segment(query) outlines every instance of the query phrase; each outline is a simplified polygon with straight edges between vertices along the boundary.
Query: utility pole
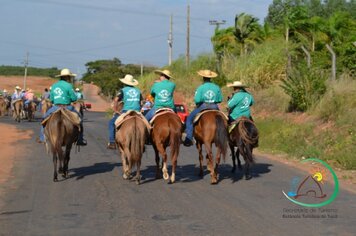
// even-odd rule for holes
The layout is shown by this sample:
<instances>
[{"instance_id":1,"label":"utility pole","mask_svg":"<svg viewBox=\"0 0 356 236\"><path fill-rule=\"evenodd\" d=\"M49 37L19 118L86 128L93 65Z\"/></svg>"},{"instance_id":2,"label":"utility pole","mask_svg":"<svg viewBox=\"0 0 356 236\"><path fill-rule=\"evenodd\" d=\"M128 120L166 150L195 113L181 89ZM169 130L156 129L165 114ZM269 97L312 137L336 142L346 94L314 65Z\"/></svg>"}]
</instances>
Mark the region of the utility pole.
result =
<instances>
[{"instance_id":1,"label":"utility pole","mask_svg":"<svg viewBox=\"0 0 356 236\"><path fill-rule=\"evenodd\" d=\"M168 37L168 44L169 48L168 53L168 65L171 65L172 61L172 48L173 42L172 29L173 31L172 26L173 16L171 13L170 20L170 29Z\"/></svg>"},{"instance_id":2,"label":"utility pole","mask_svg":"<svg viewBox=\"0 0 356 236\"><path fill-rule=\"evenodd\" d=\"M186 39L187 43L186 54L186 66L189 67L190 61L190 54L189 56L190 52L190 5L188 5L187 8L187 35Z\"/></svg>"},{"instance_id":3,"label":"utility pole","mask_svg":"<svg viewBox=\"0 0 356 236\"><path fill-rule=\"evenodd\" d=\"M24 63L25 68L24 79L24 84L23 89L25 90L26 88L26 84L27 74L28 60L29 54L30 53L26 52L26 57Z\"/></svg>"},{"instance_id":4,"label":"utility pole","mask_svg":"<svg viewBox=\"0 0 356 236\"><path fill-rule=\"evenodd\" d=\"M226 23L226 20L216 21L218 20L209 20L209 24L212 25L216 25L215 31L217 31L219 28L219 26Z\"/></svg>"}]
</instances>

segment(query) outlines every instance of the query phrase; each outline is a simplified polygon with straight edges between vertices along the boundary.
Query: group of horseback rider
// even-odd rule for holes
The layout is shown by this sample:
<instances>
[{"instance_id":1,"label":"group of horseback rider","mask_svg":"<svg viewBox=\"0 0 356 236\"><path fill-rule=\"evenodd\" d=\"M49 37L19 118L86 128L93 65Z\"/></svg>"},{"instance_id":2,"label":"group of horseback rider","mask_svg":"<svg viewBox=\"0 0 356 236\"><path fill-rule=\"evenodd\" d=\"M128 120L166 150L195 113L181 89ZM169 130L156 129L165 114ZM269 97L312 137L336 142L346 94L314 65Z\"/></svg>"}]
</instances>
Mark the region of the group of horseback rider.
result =
<instances>
[{"instance_id":1,"label":"group of horseback rider","mask_svg":"<svg viewBox=\"0 0 356 236\"><path fill-rule=\"evenodd\" d=\"M186 136L182 145L189 146L193 145L193 122L196 115L203 110L219 110L218 104L224 101L220 87L211 81L211 79L217 77L217 73L209 70L201 70L197 72L203 79L203 84L198 87L195 93L194 100L196 107L187 118L185 132ZM109 142L107 146L108 149L116 149L115 138L115 122L119 116L129 110L142 111L141 106L143 98L140 90L136 86L140 83L131 75L127 75L120 80L125 86L119 91L113 102L113 106L114 114L108 125L109 127ZM154 98L154 106L144 115L148 122L152 119L158 109L163 108L169 108L175 111L173 96L176 86L171 80L172 76L169 70L156 70L155 72L159 77L154 83L150 91L150 95ZM235 81L227 86L233 88L233 92L232 97L228 99L229 119L229 123L233 122L241 117L245 117L252 120L250 110L250 106L252 106L254 102L253 96L244 89L248 87L239 81ZM121 111L118 109L121 102L124 104Z\"/></svg>"},{"instance_id":2,"label":"group of horseback rider","mask_svg":"<svg viewBox=\"0 0 356 236\"><path fill-rule=\"evenodd\" d=\"M30 102L35 102L37 106L37 99L32 89L28 88L25 90L21 89L21 87L17 86L16 86L14 90L14 93L10 95L6 89L5 88L2 92L0 89L0 97L4 98L7 104L8 104L8 108L14 109L14 107L13 105L16 101L21 100L24 102L24 106L23 109L26 110Z\"/></svg>"},{"instance_id":3,"label":"group of horseback rider","mask_svg":"<svg viewBox=\"0 0 356 236\"><path fill-rule=\"evenodd\" d=\"M133 76L128 74L119 80L125 85L117 94L113 101L113 109L114 113L108 124L109 136L109 142L107 146L108 149L116 149L115 136L115 122L119 116L130 110L145 112L145 117L149 123L159 108L168 108L175 111L173 95L176 87L175 83L171 81L172 77L170 70L156 70L155 72L158 76L154 83L146 100L152 107L143 110L145 101L140 90L136 87L139 83ZM217 73L210 70L200 70L196 73L203 78L203 84L198 87L195 92L194 100L196 107L187 118L186 122L185 137L182 145L189 146L193 145L193 122L196 115L203 110L219 110L218 104L224 101L220 87L211 81L211 79L217 77ZM84 98L79 89L74 90L70 82L76 75L71 73L69 69L62 69L60 75L56 75L61 79L53 85L49 93L49 98L54 105L44 114L44 120L61 107L64 107L69 110L76 113L82 118L81 114L71 105L71 103ZM241 117L245 117L252 120L251 115L250 108L254 103L253 96L244 88L248 87L239 81L226 85L233 88L233 95L228 99L229 123L233 122ZM85 146L87 143L83 136L83 126L81 121L81 127L77 145ZM22 98L19 92L22 89L17 86L13 98ZM42 126L38 142L44 142L44 129ZM119 108L121 103L122 109Z\"/></svg>"}]
</instances>

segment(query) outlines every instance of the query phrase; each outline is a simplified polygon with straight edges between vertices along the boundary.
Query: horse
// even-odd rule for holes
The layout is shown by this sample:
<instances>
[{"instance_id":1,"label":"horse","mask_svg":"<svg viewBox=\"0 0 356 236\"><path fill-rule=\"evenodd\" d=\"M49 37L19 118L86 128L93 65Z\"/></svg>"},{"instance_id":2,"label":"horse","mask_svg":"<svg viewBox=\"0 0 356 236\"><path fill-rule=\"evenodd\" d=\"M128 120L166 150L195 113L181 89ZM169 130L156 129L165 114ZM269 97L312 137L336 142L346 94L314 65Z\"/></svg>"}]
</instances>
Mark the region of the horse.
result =
<instances>
[{"instance_id":1,"label":"horse","mask_svg":"<svg viewBox=\"0 0 356 236\"><path fill-rule=\"evenodd\" d=\"M203 178L203 163L202 146L205 145L207 163L207 167L210 172L211 178L211 184L217 184L218 180L218 167L220 163L221 155L225 159L228 142L227 127L227 120L224 114L219 111L215 110L208 110L203 112L199 119L194 127L194 137L196 141L196 146L198 150L199 154L199 158L200 168L199 176ZM215 168L214 165L214 161L212 149L212 144L215 143L216 148L216 153Z\"/></svg>"},{"instance_id":2,"label":"horse","mask_svg":"<svg viewBox=\"0 0 356 236\"><path fill-rule=\"evenodd\" d=\"M235 159L237 158L238 162L238 167L240 170L242 169L241 164L239 157L239 153L243 156L245 163L245 179L248 180L252 178L249 171L250 165L254 163L253 154L252 156L253 148L258 147L258 131L253 121L242 116L241 118L234 122L236 125L231 131L229 135L229 144L231 152L233 164L232 172L235 172L236 168L236 163ZM234 148L237 147L236 153Z\"/></svg>"},{"instance_id":3,"label":"horse","mask_svg":"<svg viewBox=\"0 0 356 236\"><path fill-rule=\"evenodd\" d=\"M15 119L15 121L20 122L21 120L21 118L23 110L23 100L21 99L19 99L15 101L14 100L13 105L14 111L13 116Z\"/></svg>"},{"instance_id":4,"label":"horse","mask_svg":"<svg viewBox=\"0 0 356 236\"><path fill-rule=\"evenodd\" d=\"M6 101L4 97L0 96L0 116L4 116L6 111L6 107L7 107Z\"/></svg>"},{"instance_id":5,"label":"horse","mask_svg":"<svg viewBox=\"0 0 356 236\"><path fill-rule=\"evenodd\" d=\"M66 108L62 107L57 111L53 113L46 119L42 123L43 125L45 121L45 126L44 131L46 139L46 147L52 152L54 168L54 172L53 181L56 182L58 181L57 172L57 161L59 161L58 173L62 174L64 178L68 178L68 166L70 158L70 154L72 146L77 140L79 136L80 122L78 115L73 112L69 111ZM65 147L65 150L63 151L62 147Z\"/></svg>"},{"instance_id":6,"label":"horse","mask_svg":"<svg viewBox=\"0 0 356 236\"><path fill-rule=\"evenodd\" d=\"M36 105L34 101L32 101L28 103L26 110L27 118L30 123L35 117Z\"/></svg>"},{"instance_id":7,"label":"horse","mask_svg":"<svg viewBox=\"0 0 356 236\"><path fill-rule=\"evenodd\" d=\"M48 110L48 109L52 107L52 104L50 100L49 99L45 99L41 101L41 110L42 116L44 116Z\"/></svg>"},{"instance_id":8,"label":"horse","mask_svg":"<svg viewBox=\"0 0 356 236\"><path fill-rule=\"evenodd\" d=\"M143 119L145 119L143 116L138 114L134 111L129 111L125 114L125 117L116 131L116 143L119 148L120 154L122 160L123 176L124 179L128 179L131 178L131 172L132 166L136 165L136 175L135 179L137 184L140 184L140 178L141 180L140 171L142 155L144 151L145 147L145 142L148 136L149 132L145 123Z\"/></svg>"},{"instance_id":9,"label":"horse","mask_svg":"<svg viewBox=\"0 0 356 236\"><path fill-rule=\"evenodd\" d=\"M160 158L160 154L162 157L162 168L163 178L166 180L170 179L169 183L174 183L178 156L179 155L181 139L182 129L182 124L180 119L178 115L172 111L161 111L163 112L156 113L155 117L151 121L152 128L151 135L152 144L155 152L156 170L156 179L160 178L160 168L159 164ZM169 176L167 166L167 154L166 150L169 145L170 149L171 162L172 166L171 177Z\"/></svg>"}]
</instances>

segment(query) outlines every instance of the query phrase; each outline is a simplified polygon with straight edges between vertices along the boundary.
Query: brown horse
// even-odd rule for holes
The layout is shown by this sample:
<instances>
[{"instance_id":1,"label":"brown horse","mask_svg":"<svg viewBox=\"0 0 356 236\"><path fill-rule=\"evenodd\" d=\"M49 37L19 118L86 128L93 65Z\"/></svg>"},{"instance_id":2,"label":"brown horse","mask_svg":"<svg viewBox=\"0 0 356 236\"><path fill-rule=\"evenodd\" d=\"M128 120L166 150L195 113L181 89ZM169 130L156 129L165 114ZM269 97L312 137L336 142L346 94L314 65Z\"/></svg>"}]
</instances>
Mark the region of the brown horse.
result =
<instances>
[{"instance_id":1,"label":"brown horse","mask_svg":"<svg viewBox=\"0 0 356 236\"><path fill-rule=\"evenodd\" d=\"M238 123L229 134L229 144L231 151L232 158L233 164L232 172L235 172L236 168L236 163L235 159L237 158L238 162L238 168L242 170L241 163L239 157L239 153L243 156L245 163L245 179L248 180L252 178L249 171L250 165L254 163L253 157L252 153L254 148L258 146L258 131L253 121L244 117L242 117L233 123ZM238 147L235 153L234 147Z\"/></svg>"},{"instance_id":2,"label":"brown horse","mask_svg":"<svg viewBox=\"0 0 356 236\"><path fill-rule=\"evenodd\" d=\"M216 184L218 181L218 167L222 155L225 161L225 157L228 143L227 128L227 119L223 114L218 111L214 110L210 110L203 114L201 116L194 128L194 137L196 141L196 146L199 152L200 171L199 174L203 178L203 164L202 145L205 145L207 163L207 167L210 172L211 178L211 184ZM217 149L216 153L215 168L214 165L214 161L212 149L212 145L214 142Z\"/></svg>"},{"instance_id":3,"label":"brown horse","mask_svg":"<svg viewBox=\"0 0 356 236\"><path fill-rule=\"evenodd\" d=\"M70 117L74 115L77 116L77 115L69 111L64 108L60 108L59 111L54 112L48 119L44 131L46 139L46 144L52 153L53 159L54 168L54 172L53 181L56 182L58 181L57 174L57 161L59 161L58 173L62 174L64 178L68 178L68 166L70 158L70 154L73 143L77 141L79 133L79 121L76 125ZM63 151L62 147L65 147L65 150Z\"/></svg>"},{"instance_id":4,"label":"brown horse","mask_svg":"<svg viewBox=\"0 0 356 236\"><path fill-rule=\"evenodd\" d=\"M36 107L36 103L32 101L29 103L28 104L26 109L26 113L28 121L31 122L35 117Z\"/></svg>"},{"instance_id":5,"label":"brown horse","mask_svg":"<svg viewBox=\"0 0 356 236\"><path fill-rule=\"evenodd\" d=\"M20 122L21 120L21 118L23 110L23 100L19 99L13 102L13 107L14 113L13 111L13 116L15 119L15 121Z\"/></svg>"},{"instance_id":6,"label":"brown horse","mask_svg":"<svg viewBox=\"0 0 356 236\"><path fill-rule=\"evenodd\" d=\"M127 179L131 178L131 170L134 165L136 165L136 175L135 179L137 184L140 184L140 171L142 155L144 151L145 146L145 142L148 136L149 132L143 120L145 118L139 115L136 112L132 111L127 114L121 124L118 128L116 132L116 139L117 145L121 154L123 173L123 178Z\"/></svg>"},{"instance_id":7,"label":"brown horse","mask_svg":"<svg viewBox=\"0 0 356 236\"><path fill-rule=\"evenodd\" d=\"M165 111L155 116L151 123L152 125L151 138L153 147L155 151L156 169L156 178L160 178L160 169L159 164L160 158L159 153L162 157L162 166L163 178L168 181L169 177L167 166L167 154L166 149L169 145L170 150L172 169L171 177L169 183L175 183L175 175L177 163L180 147L182 128L182 124L180 118L176 113L172 112L167 112Z\"/></svg>"},{"instance_id":8,"label":"brown horse","mask_svg":"<svg viewBox=\"0 0 356 236\"><path fill-rule=\"evenodd\" d=\"M50 100L49 99L45 99L41 101L41 110L42 116L44 116L48 110L48 109L52 107L52 104Z\"/></svg>"},{"instance_id":9,"label":"brown horse","mask_svg":"<svg viewBox=\"0 0 356 236\"><path fill-rule=\"evenodd\" d=\"M0 116L4 116L6 111L6 107L7 107L6 101L4 97L0 96Z\"/></svg>"}]
</instances>

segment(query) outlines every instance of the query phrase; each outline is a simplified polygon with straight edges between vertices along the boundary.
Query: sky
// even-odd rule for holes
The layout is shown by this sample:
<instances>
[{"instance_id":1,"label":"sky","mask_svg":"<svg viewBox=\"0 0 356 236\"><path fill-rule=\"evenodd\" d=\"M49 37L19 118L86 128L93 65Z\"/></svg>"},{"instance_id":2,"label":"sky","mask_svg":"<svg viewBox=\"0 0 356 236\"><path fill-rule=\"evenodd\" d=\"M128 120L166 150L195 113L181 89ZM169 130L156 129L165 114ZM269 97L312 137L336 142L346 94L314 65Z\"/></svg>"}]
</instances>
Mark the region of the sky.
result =
<instances>
[{"instance_id":1,"label":"sky","mask_svg":"<svg viewBox=\"0 0 356 236\"><path fill-rule=\"evenodd\" d=\"M212 52L212 47L210 39L214 32L215 26L209 24L209 20L227 21L219 28L233 27L235 15L244 12L259 18L261 23L266 16L272 0L0 0L0 65L6 65L23 66L28 52L28 66L44 68L55 67L60 69L67 68L80 75L86 71L85 64L91 61L118 58L125 64L132 63L136 64L153 65L161 67L168 64L168 37L170 22L170 15L173 14L173 60L185 54L186 48L187 5L190 4L190 53L192 58L201 53Z\"/></svg>"}]
</instances>

